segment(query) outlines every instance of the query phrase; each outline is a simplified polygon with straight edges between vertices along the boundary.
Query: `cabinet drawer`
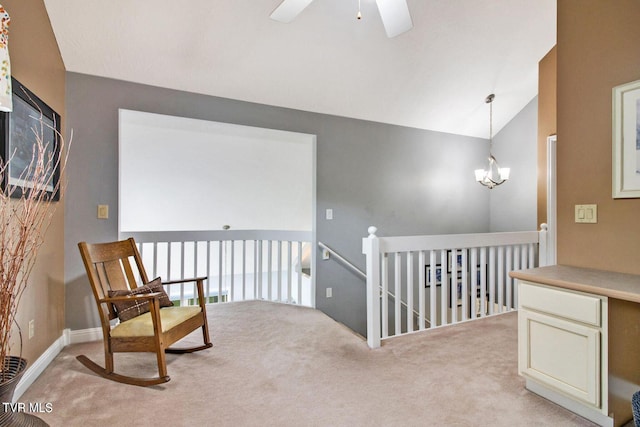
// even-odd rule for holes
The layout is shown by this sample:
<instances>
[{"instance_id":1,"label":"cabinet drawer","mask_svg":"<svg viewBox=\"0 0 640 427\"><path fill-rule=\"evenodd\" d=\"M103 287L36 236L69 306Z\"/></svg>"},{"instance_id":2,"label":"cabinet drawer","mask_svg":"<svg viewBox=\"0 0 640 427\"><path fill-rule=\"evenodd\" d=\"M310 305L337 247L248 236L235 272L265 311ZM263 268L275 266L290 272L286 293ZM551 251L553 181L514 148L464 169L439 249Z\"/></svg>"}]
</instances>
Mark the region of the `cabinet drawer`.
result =
<instances>
[{"instance_id":1,"label":"cabinet drawer","mask_svg":"<svg viewBox=\"0 0 640 427\"><path fill-rule=\"evenodd\" d=\"M520 282L519 287L519 304L521 308L525 308L551 314L568 319L596 326L601 326L601 299L597 297L565 290L558 290L551 288L530 284L526 282Z\"/></svg>"}]
</instances>

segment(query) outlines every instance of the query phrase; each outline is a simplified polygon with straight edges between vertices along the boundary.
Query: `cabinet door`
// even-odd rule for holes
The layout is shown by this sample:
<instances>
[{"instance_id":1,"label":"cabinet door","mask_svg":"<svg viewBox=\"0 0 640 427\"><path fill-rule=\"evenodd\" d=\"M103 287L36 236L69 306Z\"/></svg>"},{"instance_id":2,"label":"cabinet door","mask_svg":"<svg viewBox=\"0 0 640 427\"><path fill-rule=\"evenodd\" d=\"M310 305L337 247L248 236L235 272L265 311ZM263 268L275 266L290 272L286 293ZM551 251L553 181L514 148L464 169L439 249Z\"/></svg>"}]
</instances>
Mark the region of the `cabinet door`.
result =
<instances>
[{"instance_id":1,"label":"cabinet door","mask_svg":"<svg viewBox=\"0 0 640 427\"><path fill-rule=\"evenodd\" d=\"M599 329L539 313L521 309L519 313L519 370L521 374L553 388L569 396L599 408L601 403L600 392L600 358L601 338Z\"/></svg>"}]
</instances>

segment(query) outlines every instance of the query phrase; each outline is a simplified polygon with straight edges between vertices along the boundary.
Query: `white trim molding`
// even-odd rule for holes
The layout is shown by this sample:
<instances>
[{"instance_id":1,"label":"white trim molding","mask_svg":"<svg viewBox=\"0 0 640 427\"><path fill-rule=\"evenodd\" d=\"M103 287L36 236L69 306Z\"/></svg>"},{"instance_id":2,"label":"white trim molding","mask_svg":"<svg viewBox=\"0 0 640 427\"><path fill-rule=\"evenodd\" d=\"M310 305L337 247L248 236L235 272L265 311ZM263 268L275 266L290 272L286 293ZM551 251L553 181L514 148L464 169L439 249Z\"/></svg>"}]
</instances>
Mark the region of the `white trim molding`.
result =
<instances>
[{"instance_id":1,"label":"white trim molding","mask_svg":"<svg viewBox=\"0 0 640 427\"><path fill-rule=\"evenodd\" d=\"M66 345L102 340L102 329L98 327L74 331L67 329L63 330L63 334L32 364L29 365L25 373L16 387L13 398L13 403L17 402L26 391L53 361Z\"/></svg>"},{"instance_id":2,"label":"white trim molding","mask_svg":"<svg viewBox=\"0 0 640 427\"><path fill-rule=\"evenodd\" d=\"M102 327L94 327L96 328L91 328L79 330L71 331L67 329L69 336L69 340L68 344L75 344L102 340L103 338Z\"/></svg>"},{"instance_id":3,"label":"white trim molding","mask_svg":"<svg viewBox=\"0 0 640 427\"><path fill-rule=\"evenodd\" d=\"M68 343L66 329L62 336L55 341L34 363L29 366L16 387L13 397L14 404L34 382L49 365Z\"/></svg>"}]
</instances>

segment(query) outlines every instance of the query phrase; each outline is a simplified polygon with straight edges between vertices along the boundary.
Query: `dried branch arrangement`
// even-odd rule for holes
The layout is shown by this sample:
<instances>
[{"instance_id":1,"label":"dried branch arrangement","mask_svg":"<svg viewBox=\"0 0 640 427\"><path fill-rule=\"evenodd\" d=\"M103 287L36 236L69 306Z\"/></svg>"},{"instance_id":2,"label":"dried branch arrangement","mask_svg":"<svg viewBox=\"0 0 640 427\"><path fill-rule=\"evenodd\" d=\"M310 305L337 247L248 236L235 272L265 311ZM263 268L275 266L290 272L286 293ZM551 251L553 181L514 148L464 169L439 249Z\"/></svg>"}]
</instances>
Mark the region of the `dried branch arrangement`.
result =
<instances>
[{"instance_id":1,"label":"dried branch arrangement","mask_svg":"<svg viewBox=\"0 0 640 427\"><path fill-rule=\"evenodd\" d=\"M0 193L0 361L4 361L6 356L12 355L11 342L12 330L16 329L20 335L20 348L18 356L22 354L22 335L15 319L21 298L28 284L29 278L57 205L52 199L52 195L61 191L61 180L54 180L54 172L59 169L60 177L64 175L68 155L62 135L53 128L56 141L43 141L44 129L48 127L40 116L36 126L31 129L35 137L35 141L29 165L20 176L19 182L29 183L24 188L8 185L7 175L12 156L8 159L0 159L0 180L6 183L4 188ZM0 383L4 378L4 372L0 372Z\"/></svg>"}]
</instances>

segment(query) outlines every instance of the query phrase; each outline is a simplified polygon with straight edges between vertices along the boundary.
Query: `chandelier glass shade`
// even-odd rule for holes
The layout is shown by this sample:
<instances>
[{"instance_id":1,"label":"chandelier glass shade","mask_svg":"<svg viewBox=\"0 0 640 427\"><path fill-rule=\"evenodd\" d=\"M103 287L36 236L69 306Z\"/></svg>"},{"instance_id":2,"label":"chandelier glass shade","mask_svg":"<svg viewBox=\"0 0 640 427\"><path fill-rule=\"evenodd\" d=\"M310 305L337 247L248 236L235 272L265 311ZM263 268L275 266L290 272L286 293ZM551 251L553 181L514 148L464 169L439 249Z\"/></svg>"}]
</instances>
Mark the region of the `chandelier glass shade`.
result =
<instances>
[{"instance_id":1,"label":"chandelier glass shade","mask_svg":"<svg viewBox=\"0 0 640 427\"><path fill-rule=\"evenodd\" d=\"M475 172L476 181L482 185L491 189L503 183L509 179L510 172L510 168L501 168L492 153L492 103L495 97L495 94L490 94L484 101L489 104L490 109L489 134L489 148L488 165L486 169L476 169Z\"/></svg>"},{"instance_id":2,"label":"chandelier glass shade","mask_svg":"<svg viewBox=\"0 0 640 427\"><path fill-rule=\"evenodd\" d=\"M488 158L489 163L487 169L476 169L475 172L476 181L490 189L505 182L509 179L510 172L510 168L500 168L494 156L490 154Z\"/></svg>"}]
</instances>

